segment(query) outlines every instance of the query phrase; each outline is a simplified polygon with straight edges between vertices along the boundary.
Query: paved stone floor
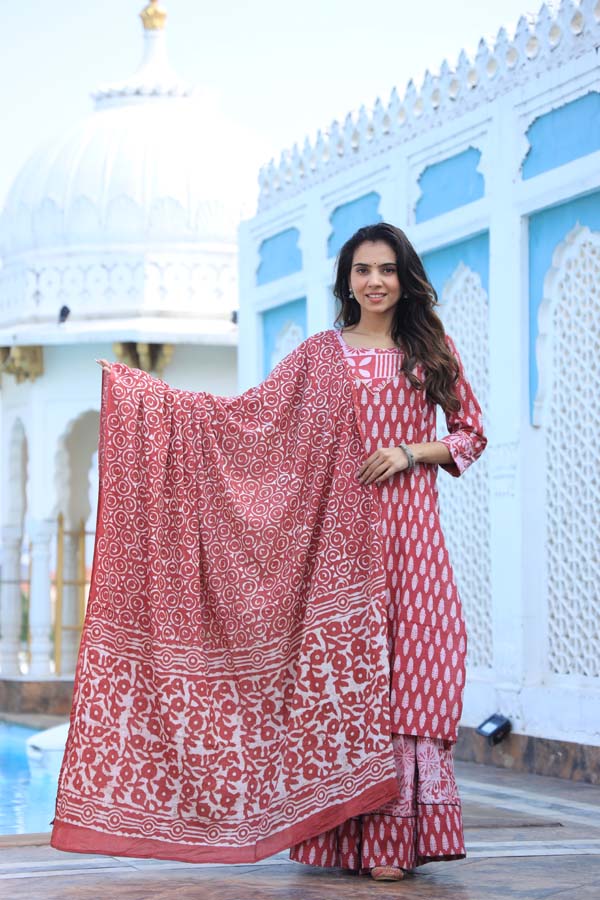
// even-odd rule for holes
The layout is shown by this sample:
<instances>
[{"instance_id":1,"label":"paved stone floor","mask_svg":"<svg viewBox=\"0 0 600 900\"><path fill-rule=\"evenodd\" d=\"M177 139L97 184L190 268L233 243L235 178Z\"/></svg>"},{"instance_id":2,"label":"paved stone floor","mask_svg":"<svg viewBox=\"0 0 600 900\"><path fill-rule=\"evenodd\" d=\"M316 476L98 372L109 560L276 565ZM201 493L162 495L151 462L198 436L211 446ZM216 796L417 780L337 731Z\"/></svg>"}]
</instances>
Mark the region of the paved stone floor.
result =
<instances>
[{"instance_id":1,"label":"paved stone floor","mask_svg":"<svg viewBox=\"0 0 600 900\"><path fill-rule=\"evenodd\" d=\"M61 853L48 846L48 835L0 837L0 896L5 900L179 900L355 900L398 898L437 900L509 900L529 898L551 898L555 900L600 900L600 788L551 778L519 774L474 764L456 763L463 802L468 858L457 862L428 864L398 883L377 883L336 870L322 870L289 862L286 852L254 865L224 866L208 865L198 866L150 860L140 860Z\"/></svg>"}]
</instances>

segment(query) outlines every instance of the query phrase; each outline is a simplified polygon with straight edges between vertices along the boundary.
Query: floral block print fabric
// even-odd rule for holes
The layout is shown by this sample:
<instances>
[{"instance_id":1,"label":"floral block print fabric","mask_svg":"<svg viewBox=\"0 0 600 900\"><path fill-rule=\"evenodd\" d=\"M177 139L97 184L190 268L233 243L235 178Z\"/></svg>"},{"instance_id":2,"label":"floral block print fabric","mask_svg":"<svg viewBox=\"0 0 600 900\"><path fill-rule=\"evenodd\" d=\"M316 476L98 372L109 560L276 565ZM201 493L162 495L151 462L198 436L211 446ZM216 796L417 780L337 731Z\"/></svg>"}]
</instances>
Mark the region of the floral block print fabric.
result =
<instances>
[{"instance_id":1,"label":"floral block print fabric","mask_svg":"<svg viewBox=\"0 0 600 900\"><path fill-rule=\"evenodd\" d=\"M347 820L339 826L322 833L293 847L290 852L291 859L308 864L327 867L340 867L364 873L377 866L391 866L408 870L432 860L444 860L464 858L465 850L460 801L454 775L451 750L444 747L443 742L428 738L394 735L393 741L399 796L378 809Z\"/></svg>"},{"instance_id":2,"label":"floral block print fabric","mask_svg":"<svg viewBox=\"0 0 600 900\"><path fill-rule=\"evenodd\" d=\"M234 399L176 390L142 372L116 364L104 379L101 424L99 510L91 591L77 671L71 726L60 778L52 845L62 850L195 861L242 862L262 858L394 797L397 789L390 735L386 606L378 497L355 478L363 452L350 381L337 340L328 334L309 339L281 363L263 384Z\"/></svg>"},{"instance_id":3,"label":"floral block print fabric","mask_svg":"<svg viewBox=\"0 0 600 900\"><path fill-rule=\"evenodd\" d=\"M396 475L386 486L362 486L355 477L360 463L377 445L435 439L435 409L399 375L378 394L352 377L334 331L310 337L275 369L264 383L235 399L177 390L141 372L117 364L103 383L100 452L100 492L92 584L77 670L70 732L60 778L52 843L57 849L193 861L242 862L262 858L392 800L398 792L391 738L392 731L454 742L462 703L465 639L460 607L439 524L434 466ZM466 441L470 426L457 416L454 433Z\"/></svg>"}]
</instances>

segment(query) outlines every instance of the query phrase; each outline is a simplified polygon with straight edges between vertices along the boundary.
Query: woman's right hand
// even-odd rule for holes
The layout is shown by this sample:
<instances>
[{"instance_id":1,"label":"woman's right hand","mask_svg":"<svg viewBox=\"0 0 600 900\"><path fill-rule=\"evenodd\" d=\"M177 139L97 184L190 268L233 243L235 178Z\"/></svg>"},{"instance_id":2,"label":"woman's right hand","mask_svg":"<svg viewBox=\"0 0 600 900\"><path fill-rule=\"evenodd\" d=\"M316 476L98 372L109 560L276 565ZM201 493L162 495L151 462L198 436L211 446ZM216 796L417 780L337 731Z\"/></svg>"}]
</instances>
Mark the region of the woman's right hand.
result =
<instances>
[{"instance_id":1,"label":"woman's right hand","mask_svg":"<svg viewBox=\"0 0 600 900\"><path fill-rule=\"evenodd\" d=\"M96 361L98 365L100 365L103 371L109 373L112 365L112 364L106 360L104 359L97 359Z\"/></svg>"}]
</instances>

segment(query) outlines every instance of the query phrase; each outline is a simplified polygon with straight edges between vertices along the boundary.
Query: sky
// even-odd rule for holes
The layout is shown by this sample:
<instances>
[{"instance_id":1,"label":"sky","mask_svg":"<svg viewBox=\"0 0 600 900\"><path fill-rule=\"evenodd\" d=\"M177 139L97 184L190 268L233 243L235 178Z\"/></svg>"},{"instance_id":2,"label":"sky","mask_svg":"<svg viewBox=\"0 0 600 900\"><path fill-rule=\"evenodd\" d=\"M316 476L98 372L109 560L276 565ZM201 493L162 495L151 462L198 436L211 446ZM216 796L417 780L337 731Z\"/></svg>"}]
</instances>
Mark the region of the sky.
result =
<instances>
[{"instance_id":1,"label":"sky","mask_svg":"<svg viewBox=\"0 0 600 900\"><path fill-rule=\"evenodd\" d=\"M437 72L444 58L454 65L462 48L473 54L481 36L492 42L501 25L512 35L520 16L538 12L540 3L530 0L459 0L376 0L304 0L292 3L281 0L221 0L210 4L201 0L161 0L168 13L167 34L170 63L183 78L214 93L223 112L254 136L263 162L280 156L281 151L309 136L364 104L370 109L378 96L385 102L395 85L401 96L410 78L419 86L426 69ZM62 132L92 109L89 92L101 84L126 78L136 69L141 56L142 28L138 14L145 4L143 0L0 0L2 27L0 34L0 205L21 166L41 142Z\"/></svg>"}]
</instances>

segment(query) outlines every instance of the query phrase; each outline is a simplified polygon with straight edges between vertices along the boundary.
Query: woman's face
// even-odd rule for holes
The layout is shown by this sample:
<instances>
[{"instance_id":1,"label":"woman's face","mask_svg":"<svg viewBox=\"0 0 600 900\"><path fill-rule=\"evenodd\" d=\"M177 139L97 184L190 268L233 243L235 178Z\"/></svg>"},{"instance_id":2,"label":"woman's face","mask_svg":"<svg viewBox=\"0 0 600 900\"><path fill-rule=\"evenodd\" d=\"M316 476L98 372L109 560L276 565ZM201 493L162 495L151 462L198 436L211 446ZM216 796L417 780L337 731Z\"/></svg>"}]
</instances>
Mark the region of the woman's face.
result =
<instances>
[{"instance_id":1,"label":"woman's face","mask_svg":"<svg viewBox=\"0 0 600 900\"><path fill-rule=\"evenodd\" d=\"M350 286L362 312L373 314L390 312L400 299L402 289L398 277L398 271L395 254L392 248L384 241L366 241L358 246L353 257L350 276Z\"/></svg>"}]
</instances>

